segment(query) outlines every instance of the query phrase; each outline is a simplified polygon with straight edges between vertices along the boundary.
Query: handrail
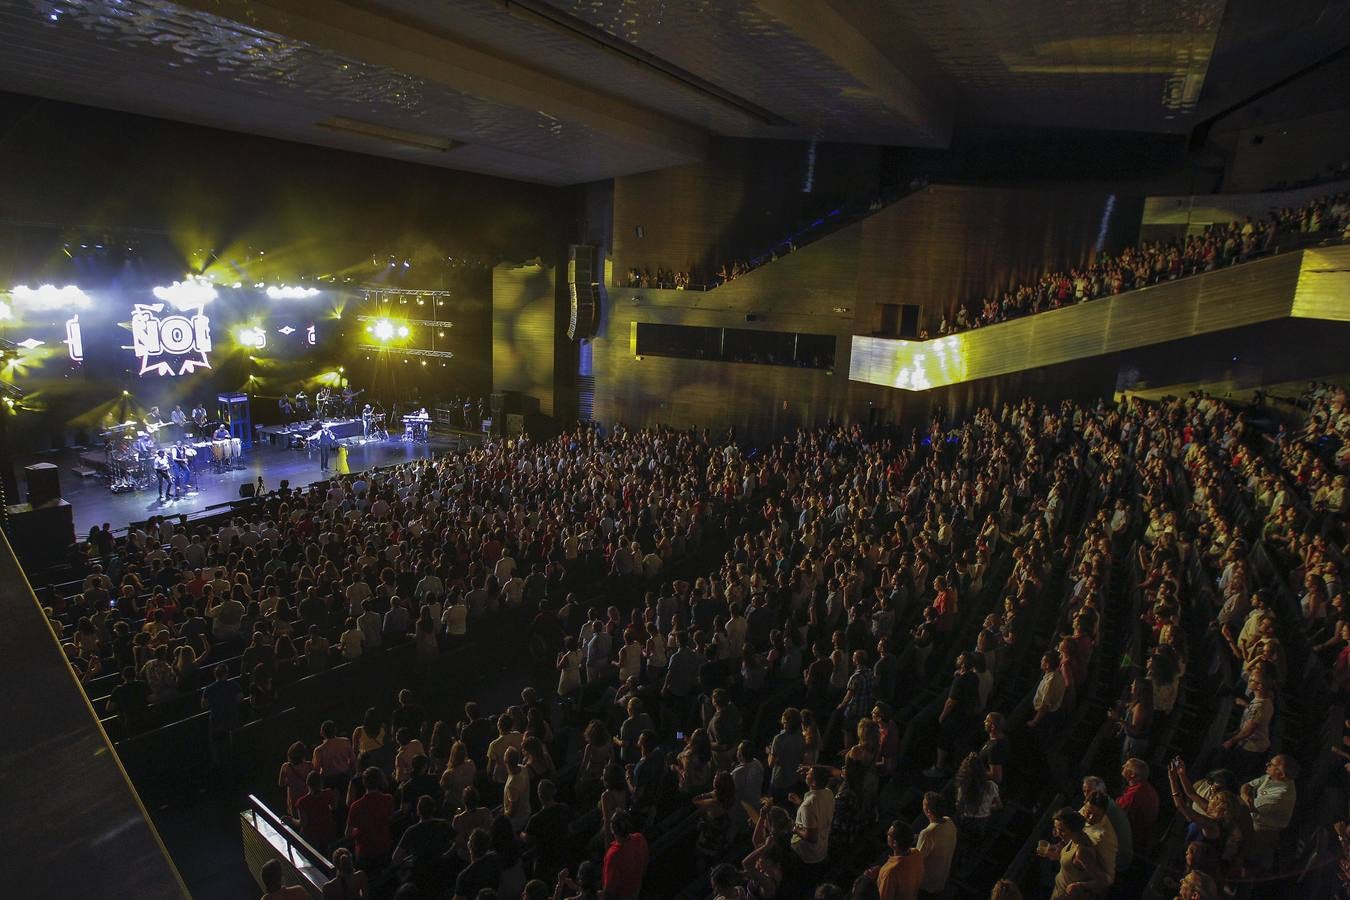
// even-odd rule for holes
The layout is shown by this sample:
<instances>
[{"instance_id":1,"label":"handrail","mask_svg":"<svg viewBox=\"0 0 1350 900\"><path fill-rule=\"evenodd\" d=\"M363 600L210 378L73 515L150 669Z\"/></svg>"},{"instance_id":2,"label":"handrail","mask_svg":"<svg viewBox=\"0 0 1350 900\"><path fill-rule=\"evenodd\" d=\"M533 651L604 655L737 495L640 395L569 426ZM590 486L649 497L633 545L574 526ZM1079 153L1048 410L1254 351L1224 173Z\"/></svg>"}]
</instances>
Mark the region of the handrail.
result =
<instances>
[{"instance_id":1,"label":"handrail","mask_svg":"<svg viewBox=\"0 0 1350 900\"><path fill-rule=\"evenodd\" d=\"M247 797L249 808L255 816L259 815L286 840L289 849L299 849L306 858L305 864L319 870L328 880L336 876L336 869L330 860L320 851L315 848L291 826L275 813L257 796L250 793Z\"/></svg>"}]
</instances>

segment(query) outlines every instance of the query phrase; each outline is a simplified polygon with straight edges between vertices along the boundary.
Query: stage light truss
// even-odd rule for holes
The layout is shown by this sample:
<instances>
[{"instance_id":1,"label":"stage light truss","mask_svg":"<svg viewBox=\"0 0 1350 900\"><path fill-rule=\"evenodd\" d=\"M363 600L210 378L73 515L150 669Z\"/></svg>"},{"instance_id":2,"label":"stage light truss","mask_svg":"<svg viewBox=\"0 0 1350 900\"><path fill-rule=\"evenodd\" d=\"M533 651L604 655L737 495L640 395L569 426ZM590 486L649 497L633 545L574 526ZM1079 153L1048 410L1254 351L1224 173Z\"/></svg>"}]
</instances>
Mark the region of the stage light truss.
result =
<instances>
[{"instance_id":1,"label":"stage light truss","mask_svg":"<svg viewBox=\"0 0 1350 900\"><path fill-rule=\"evenodd\" d=\"M360 344L356 349L368 352L378 352L393 355L403 355L407 356L440 359L454 359L454 353L450 351L430 350L392 346L385 344Z\"/></svg>"},{"instance_id":2,"label":"stage light truss","mask_svg":"<svg viewBox=\"0 0 1350 900\"><path fill-rule=\"evenodd\" d=\"M453 291L436 290L366 288L362 289L363 298L367 300L378 300L382 298L405 299L444 299L454 296Z\"/></svg>"},{"instance_id":3,"label":"stage light truss","mask_svg":"<svg viewBox=\"0 0 1350 900\"><path fill-rule=\"evenodd\" d=\"M453 327L453 323L446 320L407 318L402 316L376 315L359 315L355 317L358 322L365 321L373 322L395 320L401 324L443 328Z\"/></svg>"}]
</instances>

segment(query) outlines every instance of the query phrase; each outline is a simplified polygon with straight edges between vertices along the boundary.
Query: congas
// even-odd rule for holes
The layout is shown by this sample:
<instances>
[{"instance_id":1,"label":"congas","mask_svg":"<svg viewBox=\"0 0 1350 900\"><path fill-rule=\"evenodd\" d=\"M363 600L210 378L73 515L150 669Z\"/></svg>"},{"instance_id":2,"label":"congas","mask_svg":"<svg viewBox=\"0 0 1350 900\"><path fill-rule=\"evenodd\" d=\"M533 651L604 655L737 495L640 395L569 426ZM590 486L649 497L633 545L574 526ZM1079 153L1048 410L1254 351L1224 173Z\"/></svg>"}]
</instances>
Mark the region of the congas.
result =
<instances>
[{"instance_id":1,"label":"congas","mask_svg":"<svg viewBox=\"0 0 1350 900\"><path fill-rule=\"evenodd\" d=\"M242 440L238 437L230 438L230 454L232 459L239 459L242 455Z\"/></svg>"},{"instance_id":2,"label":"congas","mask_svg":"<svg viewBox=\"0 0 1350 900\"><path fill-rule=\"evenodd\" d=\"M212 440L212 457L215 462L222 462L228 455L230 443L228 439Z\"/></svg>"}]
</instances>

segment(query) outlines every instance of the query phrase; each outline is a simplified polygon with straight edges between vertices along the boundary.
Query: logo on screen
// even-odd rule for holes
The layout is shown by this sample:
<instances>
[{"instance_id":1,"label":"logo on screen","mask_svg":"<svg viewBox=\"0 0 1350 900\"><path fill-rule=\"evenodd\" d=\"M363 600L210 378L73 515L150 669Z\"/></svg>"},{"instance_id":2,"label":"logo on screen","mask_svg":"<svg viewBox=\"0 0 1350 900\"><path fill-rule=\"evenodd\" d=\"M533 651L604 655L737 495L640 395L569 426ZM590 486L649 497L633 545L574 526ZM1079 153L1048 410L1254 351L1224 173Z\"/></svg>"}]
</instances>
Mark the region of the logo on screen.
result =
<instances>
[{"instance_id":1,"label":"logo on screen","mask_svg":"<svg viewBox=\"0 0 1350 900\"><path fill-rule=\"evenodd\" d=\"M190 374L198 368L211 368L207 355L212 349L209 318L204 314L204 304L179 308L181 312L161 317L160 313L165 309L165 304L134 304L131 318L132 348L141 363L140 375L152 373L171 376Z\"/></svg>"}]
</instances>

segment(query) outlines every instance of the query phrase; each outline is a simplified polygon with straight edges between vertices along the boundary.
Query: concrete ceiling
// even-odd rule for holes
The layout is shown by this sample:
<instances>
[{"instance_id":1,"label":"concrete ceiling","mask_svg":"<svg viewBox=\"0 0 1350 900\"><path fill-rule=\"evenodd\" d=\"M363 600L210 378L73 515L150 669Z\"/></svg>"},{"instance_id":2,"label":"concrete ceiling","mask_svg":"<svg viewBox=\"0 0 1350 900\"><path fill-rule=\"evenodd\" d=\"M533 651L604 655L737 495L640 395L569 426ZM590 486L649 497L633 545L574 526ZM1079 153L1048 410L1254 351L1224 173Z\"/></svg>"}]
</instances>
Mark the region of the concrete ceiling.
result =
<instances>
[{"instance_id":1,"label":"concrete ceiling","mask_svg":"<svg viewBox=\"0 0 1350 900\"><path fill-rule=\"evenodd\" d=\"M1245 0L1022 0L998 4L982 0L210 0L0 0L0 89L540 183L572 184L697 161L711 136L818 140L921 147L945 147L955 127L1011 124L1185 133L1199 116L1218 46L1231 46L1251 57L1250 26L1224 13L1229 4L1250 18ZM1277 54L1281 66L1304 64L1347 27L1346 4L1292 0L1319 32ZM1250 66L1232 69L1251 81Z\"/></svg>"}]
</instances>

